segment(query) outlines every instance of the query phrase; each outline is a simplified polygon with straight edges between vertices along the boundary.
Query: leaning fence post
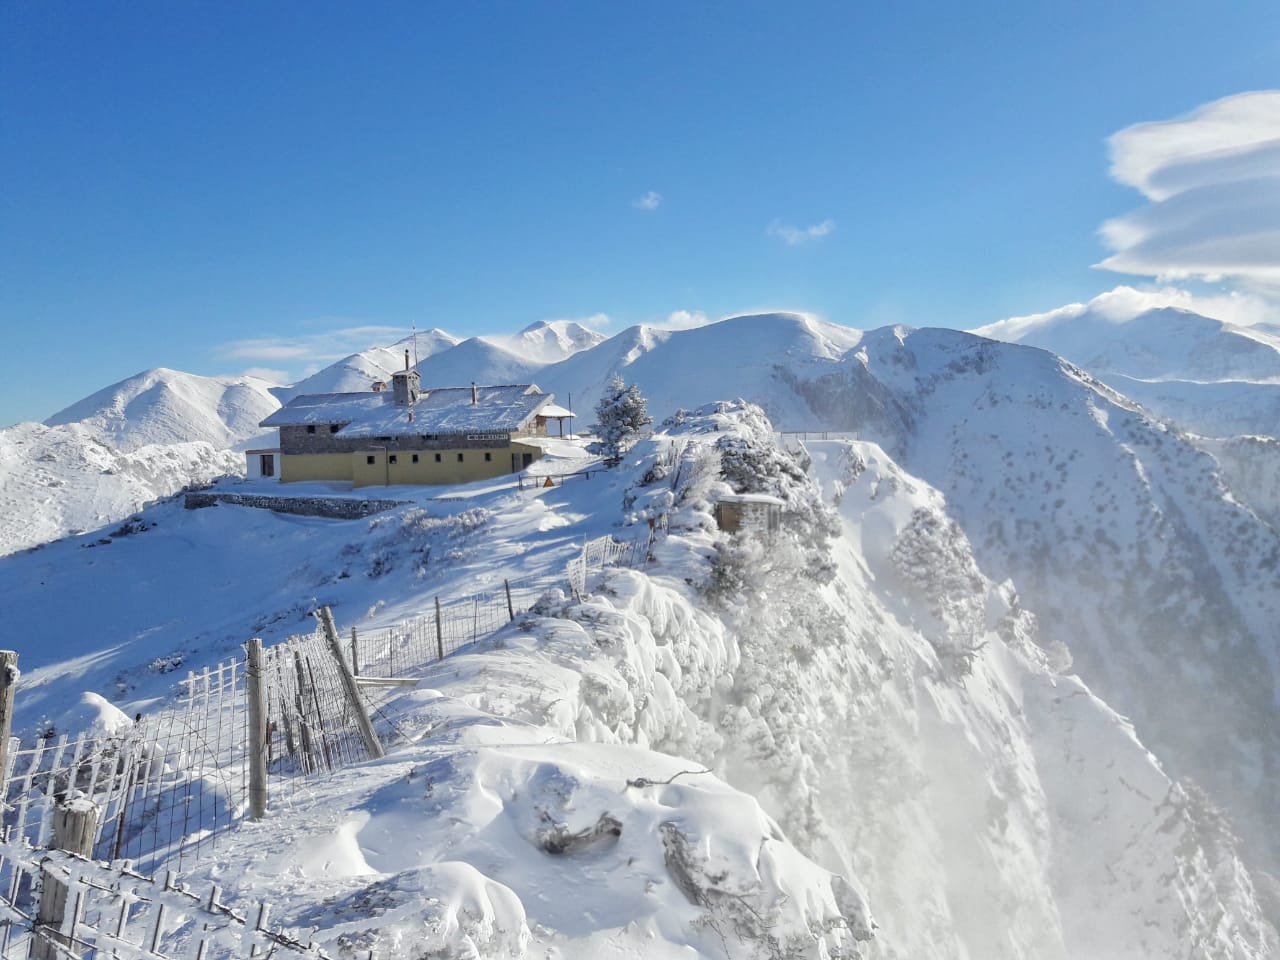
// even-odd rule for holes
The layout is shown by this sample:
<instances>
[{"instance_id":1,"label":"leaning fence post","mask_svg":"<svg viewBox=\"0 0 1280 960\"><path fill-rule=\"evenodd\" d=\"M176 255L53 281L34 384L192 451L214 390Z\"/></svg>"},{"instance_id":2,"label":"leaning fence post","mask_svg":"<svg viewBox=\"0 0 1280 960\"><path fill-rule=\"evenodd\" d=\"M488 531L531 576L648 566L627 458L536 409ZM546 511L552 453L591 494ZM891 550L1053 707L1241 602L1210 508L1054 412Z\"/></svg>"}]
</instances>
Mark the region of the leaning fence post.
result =
<instances>
[{"instance_id":1,"label":"leaning fence post","mask_svg":"<svg viewBox=\"0 0 1280 960\"><path fill-rule=\"evenodd\" d=\"M16 651L0 650L0 801L5 800L8 774L8 754L15 694L18 676L18 655Z\"/></svg>"},{"instance_id":2,"label":"leaning fence post","mask_svg":"<svg viewBox=\"0 0 1280 960\"><path fill-rule=\"evenodd\" d=\"M57 860L50 860L41 866L41 890L37 916L36 935L32 941L30 952L31 960L56 960L60 958L81 956L75 948L75 923L81 918L73 917L67 934L62 933L69 895L71 875L65 881L57 875L58 865ZM88 798L76 792L60 799L53 813L51 847L86 859L91 858L99 813L97 806ZM78 900L73 908L77 913L82 905Z\"/></svg>"},{"instance_id":3,"label":"leaning fence post","mask_svg":"<svg viewBox=\"0 0 1280 960\"><path fill-rule=\"evenodd\" d=\"M442 619L440 601L438 595L435 599L435 619L438 653L439 660L444 660L444 652L442 630Z\"/></svg>"},{"instance_id":4,"label":"leaning fence post","mask_svg":"<svg viewBox=\"0 0 1280 960\"><path fill-rule=\"evenodd\" d=\"M357 629L354 625L351 629L351 668L354 675L360 675L360 669L358 651L358 642Z\"/></svg>"},{"instance_id":5,"label":"leaning fence post","mask_svg":"<svg viewBox=\"0 0 1280 960\"><path fill-rule=\"evenodd\" d=\"M357 685L342 653L334 621L329 606L320 607L319 617L333 656L336 661L345 692L352 707L357 726L366 747L372 757L381 759L385 754L366 710Z\"/></svg>"},{"instance_id":6,"label":"leaning fence post","mask_svg":"<svg viewBox=\"0 0 1280 960\"><path fill-rule=\"evenodd\" d=\"M252 638L246 645L247 654L246 685L248 700L249 797L251 819L263 820L267 807L267 748L268 742L266 694L263 672L263 651L261 638Z\"/></svg>"},{"instance_id":7,"label":"leaning fence post","mask_svg":"<svg viewBox=\"0 0 1280 960\"><path fill-rule=\"evenodd\" d=\"M509 620L515 621L510 584L509 579L504 579L504 584L506 596L506 600L509 614Z\"/></svg>"}]
</instances>

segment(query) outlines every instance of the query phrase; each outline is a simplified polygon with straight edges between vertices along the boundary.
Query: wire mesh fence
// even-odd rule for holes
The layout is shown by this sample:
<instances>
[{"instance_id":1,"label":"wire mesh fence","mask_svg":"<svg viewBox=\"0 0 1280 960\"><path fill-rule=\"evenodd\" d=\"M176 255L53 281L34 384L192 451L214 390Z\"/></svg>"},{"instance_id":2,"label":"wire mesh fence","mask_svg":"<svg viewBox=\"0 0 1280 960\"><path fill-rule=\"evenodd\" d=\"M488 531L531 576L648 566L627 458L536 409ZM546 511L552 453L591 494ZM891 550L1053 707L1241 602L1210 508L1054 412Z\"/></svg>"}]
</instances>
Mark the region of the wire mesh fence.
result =
<instances>
[{"instance_id":1,"label":"wire mesh fence","mask_svg":"<svg viewBox=\"0 0 1280 960\"><path fill-rule=\"evenodd\" d=\"M39 739L24 748L17 739L11 740L10 765L4 791L3 830L6 837L40 847L48 845L52 809L60 798L78 792L93 801L100 813L93 844L94 856L101 859L131 858L142 867L176 856L178 863L194 857L240 814L245 797L238 755L243 755L246 731L243 711L238 709L244 678L233 660L182 680L178 701L172 708L140 716L132 726L107 734Z\"/></svg>"},{"instance_id":2,"label":"wire mesh fence","mask_svg":"<svg viewBox=\"0 0 1280 960\"><path fill-rule=\"evenodd\" d=\"M352 704L343 685L339 667L325 638L318 632L292 637L282 643L265 649L264 674L267 711L267 748L268 792L278 797L297 779L329 773L369 759L369 752L354 721L356 705Z\"/></svg>"},{"instance_id":3,"label":"wire mesh fence","mask_svg":"<svg viewBox=\"0 0 1280 960\"><path fill-rule=\"evenodd\" d=\"M2 838L38 849L50 846L51 814L61 799L81 793L99 810L91 856L102 861L129 860L142 873L165 867L179 870L216 844L219 835L249 812L249 718L244 660L233 659L187 676L171 706L139 716L135 723L105 734L39 739L27 746L11 740L3 787ZM285 799L303 782L366 760L371 754L355 723L357 708L376 715L386 692L377 681L412 680L425 666L491 634L531 608L557 580L529 577L464 597L435 598L425 614L393 625L366 631L352 629L349 648L336 654L349 658L360 704L353 703L334 649L318 629L265 649L267 792L272 803ZM566 568L569 590L579 598L587 592L589 574L609 565L642 563L648 544L604 537L587 542ZM13 875L0 877L0 888L22 881Z\"/></svg>"},{"instance_id":4,"label":"wire mesh fence","mask_svg":"<svg viewBox=\"0 0 1280 960\"><path fill-rule=\"evenodd\" d=\"M370 629L351 628L347 645L353 670L361 679L386 679L411 676L425 666L499 630L513 618L528 611L556 580L541 577L504 582L493 589L458 598L447 599L435 598L425 614L389 626Z\"/></svg>"},{"instance_id":5,"label":"wire mesh fence","mask_svg":"<svg viewBox=\"0 0 1280 960\"><path fill-rule=\"evenodd\" d=\"M159 881L135 871L126 861L96 862L61 851L36 850L23 843L0 842L0 960L25 960L42 957L111 957L120 960L168 960L175 957L226 958L254 956L324 960L328 955L318 947L268 927L269 905L261 902L248 904L243 912L224 902L218 886L206 887L199 894L178 883L172 870ZM54 884L65 890L60 913L51 909L44 893Z\"/></svg>"}]
</instances>

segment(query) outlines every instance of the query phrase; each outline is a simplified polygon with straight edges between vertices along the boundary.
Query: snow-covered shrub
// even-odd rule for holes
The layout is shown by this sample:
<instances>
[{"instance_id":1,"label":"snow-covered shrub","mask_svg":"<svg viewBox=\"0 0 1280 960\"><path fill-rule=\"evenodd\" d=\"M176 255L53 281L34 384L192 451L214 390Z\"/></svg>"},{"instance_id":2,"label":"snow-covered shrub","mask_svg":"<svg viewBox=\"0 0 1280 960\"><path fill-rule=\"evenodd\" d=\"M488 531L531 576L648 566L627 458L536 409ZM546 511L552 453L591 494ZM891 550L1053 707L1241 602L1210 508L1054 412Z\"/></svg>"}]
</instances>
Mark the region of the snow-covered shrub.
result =
<instances>
[{"instance_id":1,"label":"snow-covered shrub","mask_svg":"<svg viewBox=\"0 0 1280 960\"><path fill-rule=\"evenodd\" d=\"M974 561L969 541L957 523L935 510L919 508L893 544L889 556L896 571L924 604L935 622L925 634L938 656L946 676L955 679L968 675L984 642L979 639L985 631L985 604L986 582Z\"/></svg>"}]
</instances>

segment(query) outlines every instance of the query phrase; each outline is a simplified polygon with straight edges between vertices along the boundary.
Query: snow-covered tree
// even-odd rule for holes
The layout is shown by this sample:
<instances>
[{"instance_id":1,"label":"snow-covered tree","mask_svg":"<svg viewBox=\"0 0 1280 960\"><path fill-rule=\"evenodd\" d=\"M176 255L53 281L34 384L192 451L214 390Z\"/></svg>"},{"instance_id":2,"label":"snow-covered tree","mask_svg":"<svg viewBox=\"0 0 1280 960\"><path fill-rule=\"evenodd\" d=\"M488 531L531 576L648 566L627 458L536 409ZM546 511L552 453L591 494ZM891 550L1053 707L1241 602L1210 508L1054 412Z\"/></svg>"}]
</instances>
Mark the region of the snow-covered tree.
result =
<instances>
[{"instance_id":1,"label":"snow-covered tree","mask_svg":"<svg viewBox=\"0 0 1280 960\"><path fill-rule=\"evenodd\" d=\"M618 461L643 429L654 422L647 412L645 399L636 385L626 385L620 375L614 374L595 409L601 446L606 460Z\"/></svg>"}]
</instances>

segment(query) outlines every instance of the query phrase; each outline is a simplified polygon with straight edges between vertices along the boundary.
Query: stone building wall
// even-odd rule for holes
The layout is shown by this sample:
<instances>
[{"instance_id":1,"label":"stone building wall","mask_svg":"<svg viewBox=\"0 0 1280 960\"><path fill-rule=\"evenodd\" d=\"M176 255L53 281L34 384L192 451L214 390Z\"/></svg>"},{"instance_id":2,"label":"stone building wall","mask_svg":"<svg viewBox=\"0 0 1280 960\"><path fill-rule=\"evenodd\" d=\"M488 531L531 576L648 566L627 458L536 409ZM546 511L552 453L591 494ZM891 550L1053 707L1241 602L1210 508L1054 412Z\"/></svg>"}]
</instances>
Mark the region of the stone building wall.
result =
<instances>
[{"instance_id":1,"label":"stone building wall","mask_svg":"<svg viewBox=\"0 0 1280 960\"><path fill-rule=\"evenodd\" d=\"M343 519L357 519L387 510L408 502L382 499L364 499L333 497L292 497L214 492L192 492L185 495L184 505L188 510L214 506L224 503L288 514Z\"/></svg>"}]
</instances>

